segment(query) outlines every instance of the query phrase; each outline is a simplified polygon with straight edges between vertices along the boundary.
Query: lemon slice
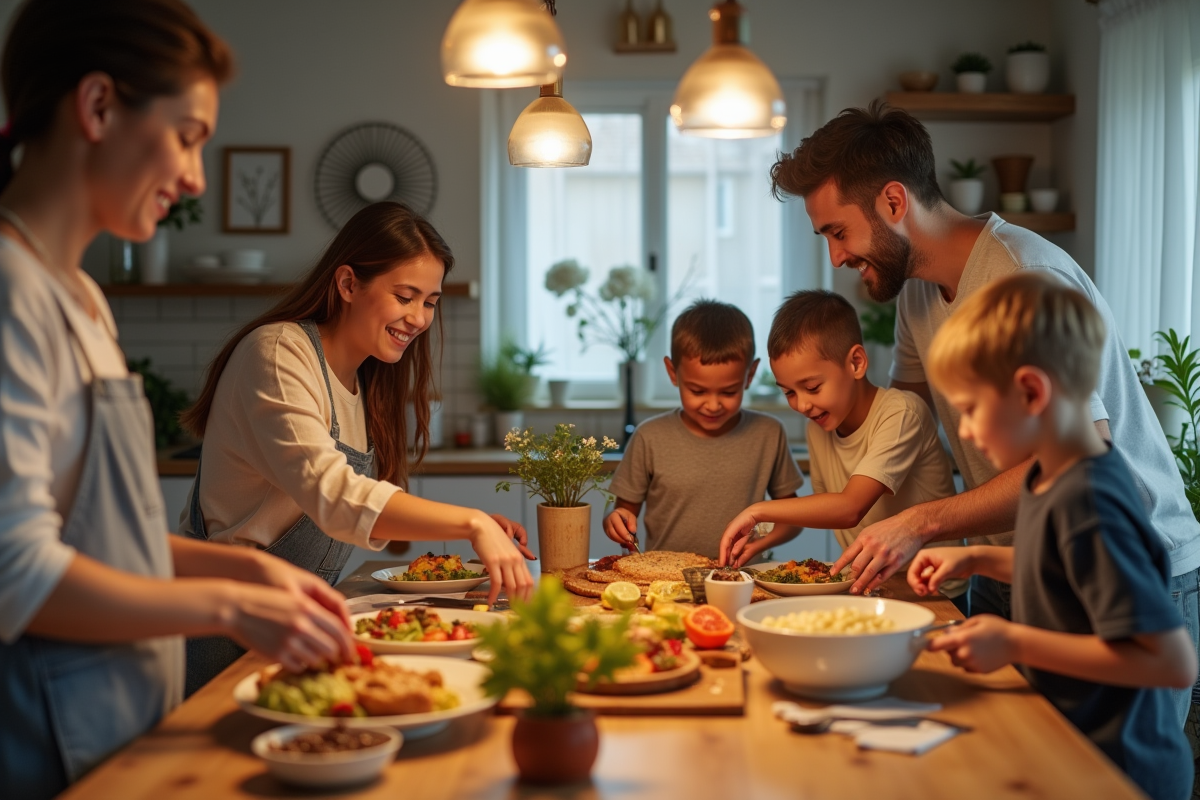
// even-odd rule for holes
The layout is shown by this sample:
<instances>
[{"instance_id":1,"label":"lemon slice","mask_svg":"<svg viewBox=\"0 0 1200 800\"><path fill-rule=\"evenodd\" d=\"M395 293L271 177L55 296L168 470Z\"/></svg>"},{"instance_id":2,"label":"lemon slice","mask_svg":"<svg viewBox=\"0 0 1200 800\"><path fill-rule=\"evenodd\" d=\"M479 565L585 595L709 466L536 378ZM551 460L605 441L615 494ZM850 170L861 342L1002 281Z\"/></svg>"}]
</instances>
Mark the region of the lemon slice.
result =
<instances>
[{"instance_id":1,"label":"lemon slice","mask_svg":"<svg viewBox=\"0 0 1200 800\"><path fill-rule=\"evenodd\" d=\"M637 606L641 596L641 592L638 586L632 582L619 581L607 585L602 594L601 603L612 609L621 611L633 609Z\"/></svg>"}]
</instances>

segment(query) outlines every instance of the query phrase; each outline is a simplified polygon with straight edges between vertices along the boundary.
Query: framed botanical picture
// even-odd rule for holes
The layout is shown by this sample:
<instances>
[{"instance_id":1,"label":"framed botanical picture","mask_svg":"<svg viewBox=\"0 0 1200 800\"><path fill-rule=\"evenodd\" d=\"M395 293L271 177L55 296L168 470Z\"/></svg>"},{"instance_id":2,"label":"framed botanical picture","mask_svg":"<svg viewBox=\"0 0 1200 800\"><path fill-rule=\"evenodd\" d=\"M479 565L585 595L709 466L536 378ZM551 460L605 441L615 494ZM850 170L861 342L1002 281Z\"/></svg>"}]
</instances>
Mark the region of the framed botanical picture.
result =
<instances>
[{"instance_id":1,"label":"framed botanical picture","mask_svg":"<svg viewBox=\"0 0 1200 800\"><path fill-rule=\"evenodd\" d=\"M290 167L290 147L225 147L224 152L224 202L223 231L229 233L289 233Z\"/></svg>"}]
</instances>

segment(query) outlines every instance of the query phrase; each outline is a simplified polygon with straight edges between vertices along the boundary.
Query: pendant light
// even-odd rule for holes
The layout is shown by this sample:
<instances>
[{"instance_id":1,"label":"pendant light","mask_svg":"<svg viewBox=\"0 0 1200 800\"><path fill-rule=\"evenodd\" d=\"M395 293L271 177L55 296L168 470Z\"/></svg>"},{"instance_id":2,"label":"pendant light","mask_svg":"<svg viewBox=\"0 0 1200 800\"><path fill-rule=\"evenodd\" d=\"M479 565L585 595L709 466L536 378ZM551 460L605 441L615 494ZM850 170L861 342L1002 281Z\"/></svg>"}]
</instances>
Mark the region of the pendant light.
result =
<instances>
[{"instance_id":1,"label":"pendant light","mask_svg":"<svg viewBox=\"0 0 1200 800\"><path fill-rule=\"evenodd\" d=\"M541 86L540 95L521 112L510 131L507 147L510 165L521 167L548 168L585 167L590 161L592 141L587 125L575 108L562 97L562 77L555 81ZM556 13L554 2L547 3L548 17L553 17Z\"/></svg>"},{"instance_id":2,"label":"pendant light","mask_svg":"<svg viewBox=\"0 0 1200 800\"><path fill-rule=\"evenodd\" d=\"M748 49L748 20L742 7L736 0L727 0L716 5L708 12L713 24L713 46L690 66L679 83L670 112L677 127L683 134L711 138L734 139L770 136L781 130L786 122L786 109L780 85L766 65Z\"/></svg>"},{"instance_id":3,"label":"pendant light","mask_svg":"<svg viewBox=\"0 0 1200 800\"><path fill-rule=\"evenodd\" d=\"M508 88L551 84L559 79L567 59L563 38L551 14L547 14L537 0L464 0L452 16L442 40L441 55L444 79L449 85L478 88Z\"/></svg>"},{"instance_id":4,"label":"pendant light","mask_svg":"<svg viewBox=\"0 0 1200 800\"><path fill-rule=\"evenodd\" d=\"M562 80L542 86L540 96L525 108L515 122L508 138L508 153L510 165L522 167L570 167L585 166L589 163L592 146L590 133L582 117L571 104L562 98Z\"/></svg>"}]
</instances>

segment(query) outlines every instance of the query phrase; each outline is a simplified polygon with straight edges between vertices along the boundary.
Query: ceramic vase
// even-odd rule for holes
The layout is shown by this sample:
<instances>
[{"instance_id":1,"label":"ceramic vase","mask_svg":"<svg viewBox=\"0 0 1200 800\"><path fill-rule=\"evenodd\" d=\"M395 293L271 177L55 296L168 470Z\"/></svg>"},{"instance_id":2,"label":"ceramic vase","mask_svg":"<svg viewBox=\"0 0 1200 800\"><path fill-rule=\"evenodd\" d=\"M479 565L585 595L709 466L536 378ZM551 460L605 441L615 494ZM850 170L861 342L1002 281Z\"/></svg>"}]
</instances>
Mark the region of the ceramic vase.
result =
<instances>
[{"instance_id":1,"label":"ceramic vase","mask_svg":"<svg viewBox=\"0 0 1200 800\"><path fill-rule=\"evenodd\" d=\"M560 408L565 406L567 402L570 382L567 380L549 380L548 384L550 396L550 406Z\"/></svg>"},{"instance_id":2,"label":"ceramic vase","mask_svg":"<svg viewBox=\"0 0 1200 800\"><path fill-rule=\"evenodd\" d=\"M985 91L987 75L982 72L963 72L956 75L956 83L958 91L964 93L981 93Z\"/></svg>"},{"instance_id":3,"label":"ceramic vase","mask_svg":"<svg viewBox=\"0 0 1200 800\"><path fill-rule=\"evenodd\" d=\"M955 179L950 182L950 203L958 211L969 216L979 214L982 208L984 195L984 183L982 179L976 178L968 179Z\"/></svg>"},{"instance_id":4,"label":"ceramic vase","mask_svg":"<svg viewBox=\"0 0 1200 800\"><path fill-rule=\"evenodd\" d=\"M543 574L553 570L562 570L586 564L589 556L591 510L589 504L566 508L552 507L543 502L537 505L537 528L541 569Z\"/></svg>"},{"instance_id":5,"label":"ceramic vase","mask_svg":"<svg viewBox=\"0 0 1200 800\"><path fill-rule=\"evenodd\" d=\"M522 709L515 712L516 723L513 730L512 750L522 782L547 785L574 783L588 779L599 751L599 735L593 710L578 709L569 715L554 717L535 716Z\"/></svg>"},{"instance_id":6,"label":"ceramic vase","mask_svg":"<svg viewBox=\"0 0 1200 800\"><path fill-rule=\"evenodd\" d=\"M1021 93L1043 93L1049 84L1050 72L1049 54L1045 52L1026 51L1008 54L1006 60L1006 82L1010 92Z\"/></svg>"},{"instance_id":7,"label":"ceramic vase","mask_svg":"<svg viewBox=\"0 0 1200 800\"><path fill-rule=\"evenodd\" d=\"M999 190L1001 194L1016 193L1023 193L1031 166L1034 160L1033 156L1023 155L1004 155L992 159L992 164L999 183Z\"/></svg>"},{"instance_id":8,"label":"ceramic vase","mask_svg":"<svg viewBox=\"0 0 1200 800\"><path fill-rule=\"evenodd\" d=\"M494 416L495 428L495 434L498 446L503 446L505 436L514 429L523 429L524 419L523 411L517 410L515 411L497 411Z\"/></svg>"},{"instance_id":9,"label":"ceramic vase","mask_svg":"<svg viewBox=\"0 0 1200 800\"><path fill-rule=\"evenodd\" d=\"M141 284L159 285L166 284L168 276L169 244L169 235L166 227L158 227L153 237L147 241L136 245Z\"/></svg>"},{"instance_id":10,"label":"ceramic vase","mask_svg":"<svg viewBox=\"0 0 1200 800\"><path fill-rule=\"evenodd\" d=\"M649 405L653 398L653 368L650 363L643 360L632 361L633 385L633 400L635 405ZM626 400L626 372L625 363L619 363L618 368L618 401L622 403Z\"/></svg>"}]
</instances>

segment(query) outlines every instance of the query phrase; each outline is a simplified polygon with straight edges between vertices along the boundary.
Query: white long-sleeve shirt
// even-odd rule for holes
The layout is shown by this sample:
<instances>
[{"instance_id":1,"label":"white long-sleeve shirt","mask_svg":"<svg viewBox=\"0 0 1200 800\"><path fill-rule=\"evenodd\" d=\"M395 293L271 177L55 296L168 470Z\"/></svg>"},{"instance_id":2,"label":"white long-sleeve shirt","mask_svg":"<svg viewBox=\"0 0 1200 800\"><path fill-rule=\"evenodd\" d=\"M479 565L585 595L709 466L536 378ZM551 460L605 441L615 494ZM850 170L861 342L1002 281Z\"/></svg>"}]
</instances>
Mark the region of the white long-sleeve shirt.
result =
<instances>
[{"instance_id":1,"label":"white long-sleeve shirt","mask_svg":"<svg viewBox=\"0 0 1200 800\"><path fill-rule=\"evenodd\" d=\"M78 485L89 429L89 401L86 389L93 377L126 377L125 359L116 343L116 326L101 289L87 275L80 275L100 314L94 321L63 286L22 245L0 235L0 640L11 642L18 638L61 579L76 551L61 540L63 524L72 507ZM63 315L67 313L78 336L72 334ZM87 348L87 361L79 348Z\"/></svg>"},{"instance_id":2,"label":"white long-sleeve shirt","mask_svg":"<svg viewBox=\"0 0 1200 800\"><path fill-rule=\"evenodd\" d=\"M237 345L220 378L208 420L202 452L200 486L201 507L209 540L263 548L271 546L306 513L323 532L336 539L378 551L388 540L371 540L371 531L385 504L399 488L391 483L355 474L330 436L331 408L316 349L297 323L278 323L259 327ZM329 373L343 443L363 452L367 445L365 414L361 392L353 394ZM180 532L190 532L190 493L180 521Z\"/></svg>"}]
</instances>

